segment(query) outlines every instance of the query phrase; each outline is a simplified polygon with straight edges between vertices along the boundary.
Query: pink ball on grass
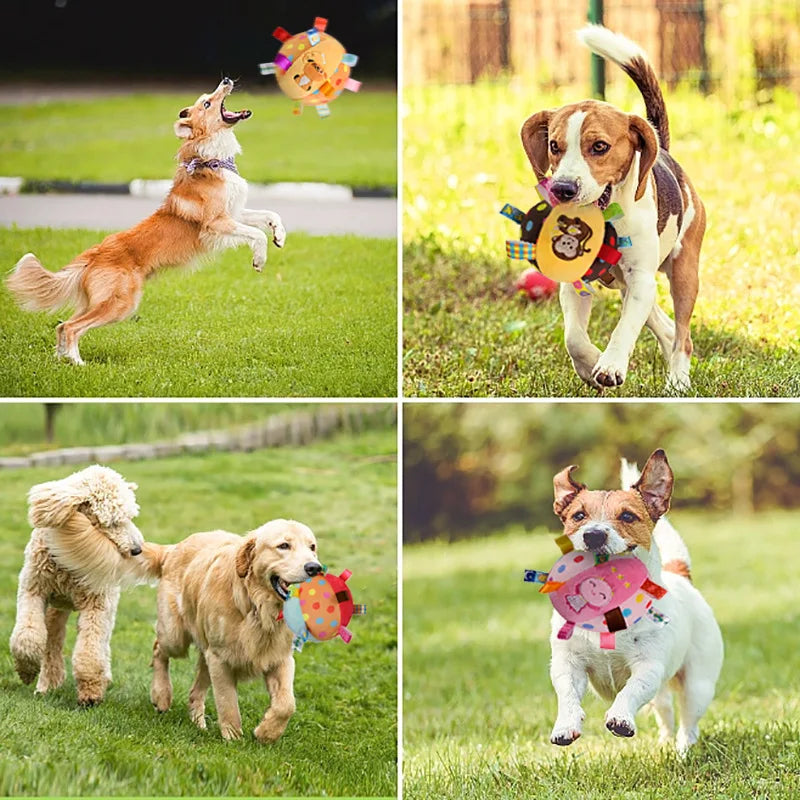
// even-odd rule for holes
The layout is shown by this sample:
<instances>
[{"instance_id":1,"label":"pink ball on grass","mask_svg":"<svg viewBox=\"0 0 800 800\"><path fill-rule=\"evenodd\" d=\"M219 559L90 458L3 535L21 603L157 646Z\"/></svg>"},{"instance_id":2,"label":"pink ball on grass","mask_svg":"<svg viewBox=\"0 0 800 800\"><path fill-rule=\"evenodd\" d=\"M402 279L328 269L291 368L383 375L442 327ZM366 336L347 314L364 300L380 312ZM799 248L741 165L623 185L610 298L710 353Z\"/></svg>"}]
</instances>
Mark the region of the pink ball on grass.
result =
<instances>
[{"instance_id":1,"label":"pink ball on grass","mask_svg":"<svg viewBox=\"0 0 800 800\"><path fill-rule=\"evenodd\" d=\"M537 301L545 299L552 296L557 291L558 283L545 276L535 268L528 268L518 278L515 285L518 290L527 294L531 300Z\"/></svg>"}]
</instances>

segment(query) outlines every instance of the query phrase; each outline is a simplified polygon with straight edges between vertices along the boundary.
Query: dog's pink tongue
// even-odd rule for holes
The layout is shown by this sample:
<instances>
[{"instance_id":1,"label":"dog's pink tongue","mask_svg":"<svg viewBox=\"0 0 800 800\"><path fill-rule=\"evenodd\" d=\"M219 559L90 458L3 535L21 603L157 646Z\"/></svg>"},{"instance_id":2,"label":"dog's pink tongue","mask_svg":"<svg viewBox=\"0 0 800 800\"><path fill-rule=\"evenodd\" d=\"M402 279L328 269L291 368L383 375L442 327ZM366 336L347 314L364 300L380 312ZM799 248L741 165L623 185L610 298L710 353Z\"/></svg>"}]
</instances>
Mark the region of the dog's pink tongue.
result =
<instances>
[{"instance_id":1,"label":"dog's pink tongue","mask_svg":"<svg viewBox=\"0 0 800 800\"><path fill-rule=\"evenodd\" d=\"M246 109L236 112L231 112L224 108L223 113L223 117L226 122L237 122L243 119L247 119L252 115L251 111Z\"/></svg>"}]
</instances>

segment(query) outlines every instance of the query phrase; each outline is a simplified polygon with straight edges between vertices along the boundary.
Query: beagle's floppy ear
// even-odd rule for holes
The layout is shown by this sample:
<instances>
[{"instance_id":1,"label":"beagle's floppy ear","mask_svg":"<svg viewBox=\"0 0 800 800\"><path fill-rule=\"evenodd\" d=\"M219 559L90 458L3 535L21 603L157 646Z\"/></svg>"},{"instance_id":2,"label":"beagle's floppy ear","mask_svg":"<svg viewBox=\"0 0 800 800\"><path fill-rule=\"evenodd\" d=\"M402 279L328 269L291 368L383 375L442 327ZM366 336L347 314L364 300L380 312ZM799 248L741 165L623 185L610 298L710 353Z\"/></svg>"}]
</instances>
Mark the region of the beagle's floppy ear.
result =
<instances>
[{"instance_id":1,"label":"beagle's floppy ear","mask_svg":"<svg viewBox=\"0 0 800 800\"><path fill-rule=\"evenodd\" d=\"M529 117L523 125L520 133L523 146L538 180L542 180L549 168L548 143L548 132L549 120L552 114L548 109L536 113Z\"/></svg>"},{"instance_id":2,"label":"beagle's floppy ear","mask_svg":"<svg viewBox=\"0 0 800 800\"><path fill-rule=\"evenodd\" d=\"M64 526L78 509L79 506L87 500L86 491L80 491L80 487L70 480L56 480L35 485L29 490L28 497L29 510L28 517L31 526L39 528L59 528Z\"/></svg>"},{"instance_id":3,"label":"beagle's floppy ear","mask_svg":"<svg viewBox=\"0 0 800 800\"><path fill-rule=\"evenodd\" d=\"M659 152L658 139L654 128L648 121L636 115L630 114L629 119L630 134L635 148L640 152L638 183L635 194L635 201L640 200L644 193L647 179Z\"/></svg>"},{"instance_id":4,"label":"beagle's floppy ear","mask_svg":"<svg viewBox=\"0 0 800 800\"><path fill-rule=\"evenodd\" d=\"M578 468L577 465L572 465L559 472L554 478L554 503L553 508L556 515L560 517L572 502L579 492L586 489L585 485L577 482L571 478L571 473Z\"/></svg>"},{"instance_id":5,"label":"beagle's floppy ear","mask_svg":"<svg viewBox=\"0 0 800 800\"><path fill-rule=\"evenodd\" d=\"M631 488L639 492L652 520L656 521L669 510L674 480L673 473L663 450L659 449L650 456L642 471L640 478Z\"/></svg>"},{"instance_id":6,"label":"beagle's floppy ear","mask_svg":"<svg viewBox=\"0 0 800 800\"><path fill-rule=\"evenodd\" d=\"M244 578L251 568L254 555L255 542L255 538L248 538L245 542L239 549L236 555L235 564L237 574L240 578Z\"/></svg>"}]
</instances>

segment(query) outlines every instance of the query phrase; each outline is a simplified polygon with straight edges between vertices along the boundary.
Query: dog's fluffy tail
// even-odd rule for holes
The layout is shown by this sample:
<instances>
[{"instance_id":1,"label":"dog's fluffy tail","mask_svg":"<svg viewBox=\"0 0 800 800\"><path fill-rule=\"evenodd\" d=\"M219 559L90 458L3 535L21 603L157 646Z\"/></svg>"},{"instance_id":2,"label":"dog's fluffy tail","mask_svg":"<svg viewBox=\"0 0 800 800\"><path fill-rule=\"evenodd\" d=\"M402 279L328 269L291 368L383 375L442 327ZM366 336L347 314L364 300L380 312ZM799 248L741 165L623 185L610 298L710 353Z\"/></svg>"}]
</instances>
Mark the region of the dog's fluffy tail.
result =
<instances>
[{"instance_id":1,"label":"dog's fluffy tail","mask_svg":"<svg viewBox=\"0 0 800 800\"><path fill-rule=\"evenodd\" d=\"M86 264L74 263L55 273L46 270L33 253L27 253L17 263L6 279L6 284L19 305L29 311L54 310L69 306L74 307L79 304L83 291L80 280Z\"/></svg>"},{"instance_id":2,"label":"dog's fluffy tail","mask_svg":"<svg viewBox=\"0 0 800 800\"><path fill-rule=\"evenodd\" d=\"M600 25L587 25L576 32L579 40L594 53L614 62L631 78L641 93L645 104L646 117L656 130L661 147L668 151L670 142L669 125L665 103L655 72L644 51L633 41Z\"/></svg>"},{"instance_id":3,"label":"dog's fluffy tail","mask_svg":"<svg viewBox=\"0 0 800 800\"><path fill-rule=\"evenodd\" d=\"M682 575L691 580L691 561L688 549L682 538L666 517L662 516L657 522L654 529L654 537L661 556L663 570ZM640 472L635 462L629 462L624 457L621 461L620 476L622 489L630 490L639 479Z\"/></svg>"}]
</instances>

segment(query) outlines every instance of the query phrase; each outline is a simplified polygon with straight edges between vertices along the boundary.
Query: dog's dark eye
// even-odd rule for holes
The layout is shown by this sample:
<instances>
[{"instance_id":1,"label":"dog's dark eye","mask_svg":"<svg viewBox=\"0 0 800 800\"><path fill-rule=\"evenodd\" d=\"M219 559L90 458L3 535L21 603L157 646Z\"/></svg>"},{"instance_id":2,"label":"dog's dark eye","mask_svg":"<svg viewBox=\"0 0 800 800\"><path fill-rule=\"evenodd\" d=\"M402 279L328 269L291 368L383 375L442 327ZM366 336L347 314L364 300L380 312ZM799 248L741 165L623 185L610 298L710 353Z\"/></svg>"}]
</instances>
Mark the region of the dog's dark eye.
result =
<instances>
[{"instance_id":1,"label":"dog's dark eye","mask_svg":"<svg viewBox=\"0 0 800 800\"><path fill-rule=\"evenodd\" d=\"M310 547L310 548L312 552L316 552L316 544L312 544Z\"/></svg>"},{"instance_id":2,"label":"dog's dark eye","mask_svg":"<svg viewBox=\"0 0 800 800\"><path fill-rule=\"evenodd\" d=\"M558 145L554 140L550 140L549 144L549 148L550 152L554 155L557 155L560 151Z\"/></svg>"},{"instance_id":3,"label":"dog's dark eye","mask_svg":"<svg viewBox=\"0 0 800 800\"><path fill-rule=\"evenodd\" d=\"M630 523L638 521L638 517L633 513L627 510L620 513L618 519L623 522Z\"/></svg>"},{"instance_id":4,"label":"dog's dark eye","mask_svg":"<svg viewBox=\"0 0 800 800\"><path fill-rule=\"evenodd\" d=\"M205 101L203 104L204 108L208 109L211 105L211 102L209 101Z\"/></svg>"},{"instance_id":5,"label":"dog's dark eye","mask_svg":"<svg viewBox=\"0 0 800 800\"><path fill-rule=\"evenodd\" d=\"M610 149L610 145L603 141L596 141L591 148L592 153L599 155L604 154Z\"/></svg>"},{"instance_id":6,"label":"dog's dark eye","mask_svg":"<svg viewBox=\"0 0 800 800\"><path fill-rule=\"evenodd\" d=\"M282 550L289 550L291 549L291 545L289 543L285 542L280 544L277 547L277 549Z\"/></svg>"},{"instance_id":7,"label":"dog's dark eye","mask_svg":"<svg viewBox=\"0 0 800 800\"><path fill-rule=\"evenodd\" d=\"M572 519L576 521L580 521L587 517L585 512L581 510L576 512L572 515Z\"/></svg>"}]
</instances>

